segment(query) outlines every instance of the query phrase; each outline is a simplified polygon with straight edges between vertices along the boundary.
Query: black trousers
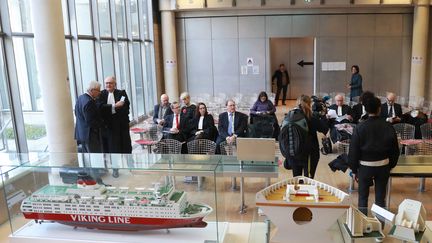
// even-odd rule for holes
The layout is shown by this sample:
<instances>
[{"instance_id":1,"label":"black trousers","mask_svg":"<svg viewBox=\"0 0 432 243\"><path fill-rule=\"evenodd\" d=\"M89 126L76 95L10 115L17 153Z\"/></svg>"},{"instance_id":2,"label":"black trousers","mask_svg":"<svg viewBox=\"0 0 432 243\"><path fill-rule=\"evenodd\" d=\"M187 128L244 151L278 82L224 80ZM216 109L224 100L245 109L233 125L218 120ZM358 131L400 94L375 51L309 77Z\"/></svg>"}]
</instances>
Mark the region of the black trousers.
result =
<instances>
[{"instance_id":1,"label":"black trousers","mask_svg":"<svg viewBox=\"0 0 432 243\"><path fill-rule=\"evenodd\" d=\"M319 159L319 151L317 155L317 153L312 153L309 158L309 162L308 160L301 161L294 161L292 165L292 170L294 178L295 177L304 175L305 176L313 179L315 174Z\"/></svg>"},{"instance_id":2,"label":"black trousers","mask_svg":"<svg viewBox=\"0 0 432 243\"><path fill-rule=\"evenodd\" d=\"M359 198L358 199L358 207L366 216L368 211L368 207L369 187L373 184L370 182L374 181L375 189L375 202L378 206L385 207L385 201L387 185L390 173L390 166L388 165L375 167L367 166L360 165L358 172L358 182L359 186L358 191Z\"/></svg>"},{"instance_id":3,"label":"black trousers","mask_svg":"<svg viewBox=\"0 0 432 243\"><path fill-rule=\"evenodd\" d=\"M289 85L284 85L280 86L277 86L277 90L275 98L275 105L279 104L278 103L279 97L281 90L283 93L283 95L282 102L285 103L287 90L288 86Z\"/></svg>"}]
</instances>

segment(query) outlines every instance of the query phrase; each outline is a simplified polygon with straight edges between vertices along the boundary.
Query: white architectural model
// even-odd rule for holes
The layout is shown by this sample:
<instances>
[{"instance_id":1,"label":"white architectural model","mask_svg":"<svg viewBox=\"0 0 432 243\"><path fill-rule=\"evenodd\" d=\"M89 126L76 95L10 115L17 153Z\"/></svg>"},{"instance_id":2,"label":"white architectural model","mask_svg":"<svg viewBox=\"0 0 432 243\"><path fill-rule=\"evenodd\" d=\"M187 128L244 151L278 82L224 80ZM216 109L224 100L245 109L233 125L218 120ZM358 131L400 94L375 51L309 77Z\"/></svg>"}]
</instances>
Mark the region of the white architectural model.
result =
<instances>
[{"instance_id":1,"label":"white architectural model","mask_svg":"<svg viewBox=\"0 0 432 243\"><path fill-rule=\"evenodd\" d=\"M351 202L348 194L338 189L321 182L305 177L295 177L274 184L260 191L256 195L256 205L261 208L263 212L277 227L276 232L270 241L275 242L333 242L332 236L329 230L336 222L338 218L344 214L350 206Z\"/></svg>"},{"instance_id":2,"label":"white architectural model","mask_svg":"<svg viewBox=\"0 0 432 243\"><path fill-rule=\"evenodd\" d=\"M348 209L346 221L346 225L350 232L352 236L357 237L370 237L379 238L376 236L369 236L370 234L375 233L380 237L384 237L381 227L381 223L377 218L373 217L368 217L366 216L356 208L352 206Z\"/></svg>"},{"instance_id":3,"label":"white architectural model","mask_svg":"<svg viewBox=\"0 0 432 243\"><path fill-rule=\"evenodd\" d=\"M421 202L409 199L405 199L398 207L398 212L395 218L395 223L390 233L390 236L406 241L416 242L416 234L424 231L426 227L425 223L426 217L426 211L424 207Z\"/></svg>"}]
</instances>

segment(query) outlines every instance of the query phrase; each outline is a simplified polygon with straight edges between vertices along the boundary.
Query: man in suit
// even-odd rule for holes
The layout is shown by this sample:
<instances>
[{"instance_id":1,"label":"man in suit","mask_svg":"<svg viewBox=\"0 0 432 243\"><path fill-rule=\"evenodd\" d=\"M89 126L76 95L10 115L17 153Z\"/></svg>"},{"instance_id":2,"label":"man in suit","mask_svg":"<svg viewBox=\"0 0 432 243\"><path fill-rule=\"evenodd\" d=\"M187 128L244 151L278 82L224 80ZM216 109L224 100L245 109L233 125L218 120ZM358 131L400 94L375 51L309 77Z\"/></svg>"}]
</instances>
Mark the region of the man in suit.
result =
<instances>
[{"instance_id":1,"label":"man in suit","mask_svg":"<svg viewBox=\"0 0 432 243\"><path fill-rule=\"evenodd\" d=\"M87 92L79 96L77 102L76 100L75 109L76 122L75 131L75 139L82 148L81 152L86 153L103 153L101 135L101 129L103 125L102 121L95 99L100 95L100 91L101 85L96 81L91 81L87 89Z\"/></svg>"},{"instance_id":2,"label":"man in suit","mask_svg":"<svg viewBox=\"0 0 432 243\"><path fill-rule=\"evenodd\" d=\"M398 123L401 122L402 113L402 109L400 104L395 103L396 97L397 96L393 93L389 92L387 95L387 102L383 103L381 106L381 110L380 117L386 119L386 121L392 124Z\"/></svg>"},{"instance_id":3,"label":"man in suit","mask_svg":"<svg viewBox=\"0 0 432 243\"><path fill-rule=\"evenodd\" d=\"M125 90L116 89L116 77L110 76L105 79L105 90L102 91L98 99L98 104L100 108L105 127L106 127L104 134L104 152L109 153L120 153L127 154L132 152L131 139L129 129L129 111L130 103ZM118 170L114 169L113 172L113 177L118 177Z\"/></svg>"},{"instance_id":4,"label":"man in suit","mask_svg":"<svg viewBox=\"0 0 432 243\"><path fill-rule=\"evenodd\" d=\"M338 136L338 131L335 126L337 124L345 123L349 123L353 121L352 112L350 105L344 104L344 95L340 94L337 94L334 99L335 99L335 104L329 106L329 111L333 109L333 113L329 112L328 114L333 114L328 117L329 118L330 118L329 122L330 132L330 136L333 142L339 141ZM334 117L334 113L336 113L336 117Z\"/></svg>"},{"instance_id":5,"label":"man in suit","mask_svg":"<svg viewBox=\"0 0 432 243\"><path fill-rule=\"evenodd\" d=\"M236 112L236 106L234 100L231 99L226 102L227 111L219 115L218 125L218 129L219 135L216 141L219 149L219 144L226 140L229 143L235 141L236 137L246 137L247 134L248 116L240 112Z\"/></svg>"},{"instance_id":6,"label":"man in suit","mask_svg":"<svg viewBox=\"0 0 432 243\"><path fill-rule=\"evenodd\" d=\"M165 138L178 140L178 141L182 142L186 141L189 137L190 133L189 125L189 121L188 117L184 114L180 112L180 104L176 101L175 101L171 104L171 108L173 112L173 114L167 116L163 127L164 137Z\"/></svg>"},{"instance_id":7,"label":"man in suit","mask_svg":"<svg viewBox=\"0 0 432 243\"><path fill-rule=\"evenodd\" d=\"M281 91L283 92L282 105L285 105L287 89L288 89L288 85L290 82L289 76L284 64L280 64L279 69L275 71L272 77L272 83L274 79L276 79L277 89L275 100L275 106L277 106L278 105L279 95Z\"/></svg>"},{"instance_id":8,"label":"man in suit","mask_svg":"<svg viewBox=\"0 0 432 243\"><path fill-rule=\"evenodd\" d=\"M155 104L154 111L153 115L154 113L153 119L154 123L163 126L166 118L169 115L173 114L173 112L171 109L171 104L169 103L169 99L168 95L164 94L162 94L160 98L161 103L156 105Z\"/></svg>"}]
</instances>

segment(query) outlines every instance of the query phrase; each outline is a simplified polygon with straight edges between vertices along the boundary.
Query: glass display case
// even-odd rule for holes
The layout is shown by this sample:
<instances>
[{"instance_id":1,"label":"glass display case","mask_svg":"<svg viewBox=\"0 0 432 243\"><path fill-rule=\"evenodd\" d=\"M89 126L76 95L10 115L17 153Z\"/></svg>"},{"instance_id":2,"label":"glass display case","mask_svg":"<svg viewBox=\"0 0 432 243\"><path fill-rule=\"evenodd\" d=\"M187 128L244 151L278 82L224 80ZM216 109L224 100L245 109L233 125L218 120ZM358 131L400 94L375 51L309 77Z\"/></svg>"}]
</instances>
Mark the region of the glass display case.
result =
<instances>
[{"instance_id":1,"label":"glass display case","mask_svg":"<svg viewBox=\"0 0 432 243\"><path fill-rule=\"evenodd\" d=\"M63 242L75 242L95 239L106 242L133 242L142 241L144 235L149 242L229 242L226 237L231 214L239 215L239 211L230 209L244 205L244 192L232 192L227 185L231 176L269 178L278 176L278 166L276 160L265 163L256 163L249 161L238 161L236 157L215 155L115 154L98 154L30 153L28 154L2 154L0 158L1 194L2 224L8 224L11 232L9 239L11 243L26 242L31 239L47 242L57 242L61 238ZM249 204L254 205L254 198L246 198ZM227 190L231 197L226 200ZM232 198L238 198L233 203Z\"/></svg>"}]
</instances>

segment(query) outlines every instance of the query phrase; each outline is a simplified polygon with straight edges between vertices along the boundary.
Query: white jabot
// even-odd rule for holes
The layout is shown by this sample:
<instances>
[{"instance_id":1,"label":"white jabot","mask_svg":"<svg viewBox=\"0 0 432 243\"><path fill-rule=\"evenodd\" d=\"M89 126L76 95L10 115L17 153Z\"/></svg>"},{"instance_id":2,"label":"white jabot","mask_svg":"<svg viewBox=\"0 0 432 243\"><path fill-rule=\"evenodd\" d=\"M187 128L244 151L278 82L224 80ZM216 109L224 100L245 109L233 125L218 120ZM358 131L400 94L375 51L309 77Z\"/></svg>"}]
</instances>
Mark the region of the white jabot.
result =
<instances>
[{"instance_id":1,"label":"white jabot","mask_svg":"<svg viewBox=\"0 0 432 243\"><path fill-rule=\"evenodd\" d=\"M342 116L343 115L342 112L342 106L338 106L337 110L337 114L338 116Z\"/></svg>"},{"instance_id":2,"label":"white jabot","mask_svg":"<svg viewBox=\"0 0 432 243\"><path fill-rule=\"evenodd\" d=\"M199 122L198 125L198 130L203 130L203 122L204 116L200 116Z\"/></svg>"},{"instance_id":3,"label":"white jabot","mask_svg":"<svg viewBox=\"0 0 432 243\"><path fill-rule=\"evenodd\" d=\"M113 92L110 92L108 93L107 104L111 104L112 106L112 114L116 113L115 110L115 100Z\"/></svg>"}]
</instances>

